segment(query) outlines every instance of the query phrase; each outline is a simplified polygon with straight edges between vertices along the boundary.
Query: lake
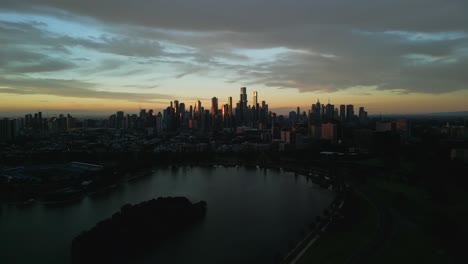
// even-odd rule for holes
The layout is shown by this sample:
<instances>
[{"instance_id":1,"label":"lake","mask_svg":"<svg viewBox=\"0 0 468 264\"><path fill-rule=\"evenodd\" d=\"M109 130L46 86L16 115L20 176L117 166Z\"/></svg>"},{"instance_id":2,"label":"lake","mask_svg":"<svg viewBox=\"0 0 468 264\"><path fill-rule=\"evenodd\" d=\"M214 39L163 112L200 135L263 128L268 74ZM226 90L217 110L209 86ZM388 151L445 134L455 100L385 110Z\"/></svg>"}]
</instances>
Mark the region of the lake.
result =
<instances>
[{"instance_id":1,"label":"lake","mask_svg":"<svg viewBox=\"0 0 468 264\"><path fill-rule=\"evenodd\" d=\"M25 208L8 205L0 205L0 263L69 263L70 241L82 231L89 229L98 222L109 217L127 203L133 204L162 196L185 196L193 202L203 200L207 202L207 212L205 220L188 231L177 235L168 240L162 245L141 256L131 263L271 263L288 252L288 245L298 242L301 237L301 233L332 201L335 195L332 191L320 188L305 177L281 170L238 167L188 167L155 168L150 175L120 185L113 190L106 193L84 198L80 201L72 204L52 207L38 204Z\"/></svg>"}]
</instances>

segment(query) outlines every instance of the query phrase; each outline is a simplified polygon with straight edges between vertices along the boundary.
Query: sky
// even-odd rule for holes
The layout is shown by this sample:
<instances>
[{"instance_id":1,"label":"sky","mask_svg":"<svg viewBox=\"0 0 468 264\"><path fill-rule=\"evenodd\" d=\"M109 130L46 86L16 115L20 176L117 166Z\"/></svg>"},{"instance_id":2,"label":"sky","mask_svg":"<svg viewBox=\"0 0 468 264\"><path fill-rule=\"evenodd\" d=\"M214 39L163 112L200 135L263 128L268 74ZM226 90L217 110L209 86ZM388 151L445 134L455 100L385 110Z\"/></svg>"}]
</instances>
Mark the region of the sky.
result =
<instances>
[{"instance_id":1,"label":"sky","mask_svg":"<svg viewBox=\"0 0 468 264\"><path fill-rule=\"evenodd\" d=\"M266 100L270 108L282 114L295 110L298 105L305 112L319 99L322 103L345 104L365 107L369 114L424 113L468 110L468 0L356 0L352 1L344 0L154 0L80 0L0 0L0 116L39 111L55 113L110 113L120 110L136 113L140 108L162 110L174 99L192 106L198 99L208 108L212 97L217 96L221 105L226 103L229 96L238 101L240 87L247 86L250 101L254 90L258 91L260 100Z\"/></svg>"}]
</instances>

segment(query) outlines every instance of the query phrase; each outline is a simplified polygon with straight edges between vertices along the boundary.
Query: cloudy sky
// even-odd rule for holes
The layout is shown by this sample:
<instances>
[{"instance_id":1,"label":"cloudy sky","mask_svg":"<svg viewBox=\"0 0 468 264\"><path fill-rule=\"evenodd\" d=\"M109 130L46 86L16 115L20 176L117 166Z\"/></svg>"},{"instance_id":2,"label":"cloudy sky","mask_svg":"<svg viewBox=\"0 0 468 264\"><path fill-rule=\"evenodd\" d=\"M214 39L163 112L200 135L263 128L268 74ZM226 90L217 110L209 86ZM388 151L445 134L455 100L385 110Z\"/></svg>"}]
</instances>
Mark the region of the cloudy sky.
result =
<instances>
[{"instance_id":1,"label":"cloudy sky","mask_svg":"<svg viewBox=\"0 0 468 264\"><path fill-rule=\"evenodd\" d=\"M190 105L199 99L208 107L210 97L217 96L221 103L226 103L228 95L237 100L240 86L247 86L250 99L253 90L259 91L260 100L266 100L272 108L283 114L300 105L305 110L319 98L324 103L364 105L371 114L386 113L414 113L468 110L468 1L464 0L246 0L227 1L215 0L184 1L180 0L79 0L0 0L0 113L6 114L39 110L55 112L90 112L109 113L118 110L137 112L139 107L159 111L175 98Z\"/></svg>"}]
</instances>

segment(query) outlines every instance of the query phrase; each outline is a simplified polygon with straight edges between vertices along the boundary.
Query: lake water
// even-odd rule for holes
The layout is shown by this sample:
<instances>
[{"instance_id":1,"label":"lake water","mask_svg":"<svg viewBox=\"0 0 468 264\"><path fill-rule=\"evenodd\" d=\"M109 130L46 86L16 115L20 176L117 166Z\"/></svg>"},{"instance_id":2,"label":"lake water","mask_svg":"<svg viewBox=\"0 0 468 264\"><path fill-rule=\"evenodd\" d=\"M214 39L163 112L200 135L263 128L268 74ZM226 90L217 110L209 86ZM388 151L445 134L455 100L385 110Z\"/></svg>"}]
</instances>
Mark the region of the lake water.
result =
<instances>
[{"instance_id":1,"label":"lake water","mask_svg":"<svg viewBox=\"0 0 468 264\"><path fill-rule=\"evenodd\" d=\"M132 263L271 263L288 251L288 244L299 241L303 230L330 204L334 197L334 193L320 188L302 176L296 176L292 173L277 170L236 167L180 167L176 168L156 168L151 175L121 185L112 191L98 196L87 197L79 202L65 206L55 207L36 205L26 208L4 205L0 206L0 263L69 263L69 249L71 241L77 234L94 226L97 222L109 217L124 204L129 203L133 204L161 196L187 196L193 203L204 199L207 203L207 212L205 220L187 232L175 236L159 247L143 255Z\"/></svg>"}]
</instances>

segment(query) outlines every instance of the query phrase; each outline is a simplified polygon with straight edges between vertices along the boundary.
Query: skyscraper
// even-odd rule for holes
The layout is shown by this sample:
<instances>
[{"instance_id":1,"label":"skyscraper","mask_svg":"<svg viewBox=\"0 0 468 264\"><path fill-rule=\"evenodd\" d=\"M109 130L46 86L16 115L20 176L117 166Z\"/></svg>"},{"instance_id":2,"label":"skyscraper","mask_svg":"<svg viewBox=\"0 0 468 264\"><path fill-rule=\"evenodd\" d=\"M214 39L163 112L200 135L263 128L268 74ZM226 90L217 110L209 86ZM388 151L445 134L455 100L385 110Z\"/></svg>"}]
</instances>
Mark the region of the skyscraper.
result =
<instances>
[{"instance_id":1,"label":"skyscraper","mask_svg":"<svg viewBox=\"0 0 468 264\"><path fill-rule=\"evenodd\" d=\"M244 124L246 120L247 113L246 113L248 109L247 106L247 96L246 87L241 87L240 92L240 99L238 105L238 109L236 110L236 119L239 125L240 124ZM240 115L237 116L237 113L238 114Z\"/></svg>"},{"instance_id":2,"label":"skyscraper","mask_svg":"<svg viewBox=\"0 0 468 264\"><path fill-rule=\"evenodd\" d=\"M11 120L7 118L3 118L5 119L0 119L0 142L6 142L14 140L16 135L16 120Z\"/></svg>"},{"instance_id":3,"label":"skyscraper","mask_svg":"<svg viewBox=\"0 0 468 264\"><path fill-rule=\"evenodd\" d=\"M325 109L326 113L326 120L327 122L332 120L334 117L334 109L335 111L334 105L330 104L330 100L327 105Z\"/></svg>"},{"instance_id":4,"label":"skyscraper","mask_svg":"<svg viewBox=\"0 0 468 264\"><path fill-rule=\"evenodd\" d=\"M231 118L232 117L232 113L233 113L232 109L233 109L232 101L232 97L229 97L228 100L228 114Z\"/></svg>"},{"instance_id":5,"label":"skyscraper","mask_svg":"<svg viewBox=\"0 0 468 264\"><path fill-rule=\"evenodd\" d=\"M346 106L342 104L341 106L340 104L340 119L341 121L345 121L346 117L345 110L346 112Z\"/></svg>"},{"instance_id":6,"label":"skyscraper","mask_svg":"<svg viewBox=\"0 0 468 264\"><path fill-rule=\"evenodd\" d=\"M315 116L317 121L320 121L321 119L321 109L322 107L320 102L318 98L317 101L315 105Z\"/></svg>"},{"instance_id":7,"label":"skyscraper","mask_svg":"<svg viewBox=\"0 0 468 264\"><path fill-rule=\"evenodd\" d=\"M353 105L347 105L346 108L346 119L349 120L350 120L354 119L354 110Z\"/></svg>"},{"instance_id":8,"label":"skyscraper","mask_svg":"<svg viewBox=\"0 0 468 264\"><path fill-rule=\"evenodd\" d=\"M360 107L359 110L359 122L362 124L366 123L367 119L367 113L364 109L364 107Z\"/></svg>"},{"instance_id":9,"label":"skyscraper","mask_svg":"<svg viewBox=\"0 0 468 264\"><path fill-rule=\"evenodd\" d=\"M240 101L244 106L245 104L245 108L246 108L248 100L247 102L247 96L246 87L241 87L240 96Z\"/></svg>"},{"instance_id":10,"label":"skyscraper","mask_svg":"<svg viewBox=\"0 0 468 264\"><path fill-rule=\"evenodd\" d=\"M216 116L218 111L218 99L215 97L213 97L211 101L212 101L211 111L211 115L214 116Z\"/></svg>"},{"instance_id":11,"label":"skyscraper","mask_svg":"<svg viewBox=\"0 0 468 264\"><path fill-rule=\"evenodd\" d=\"M258 100L258 93L257 91L253 91L253 101L254 105L253 106L257 108Z\"/></svg>"},{"instance_id":12,"label":"skyscraper","mask_svg":"<svg viewBox=\"0 0 468 264\"><path fill-rule=\"evenodd\" d=\"M123 124L124 118L124 112L122 111L117 111L116 116L116 128L124 128Z\"/></svg>"},{"instance_id":13,"label":"skyscraper","mask_svg":"<svg viewBox=\"0 0 468 264\"><path fill-rule=\"evenodd\" d=\"M181 119L185 118L186 114L185 103L180 103L179 106L178 118Z\"/></svg>"},{"instance_id":14,"label":"skyscraper","mask_svg":"<svg viewBox=\"0 0 468 264\"><path fill-rule=\"evenodd\" d=\"M202 108L201 103L200 99L199 101L198 99L195 106L195 114L199 116L201 115Z\"/></svg>"},{"instance_id":15,"label":"skyscraper","mask_svg":"<svg viewBox=\"0 0 468 264\"><path fill-rule=\"evenodd\" d=\"M175 116L179 116L180 111L179 106L179 102L180 101L176 100L174 101L175 115Z\"/></svg>"}]
</instances>

